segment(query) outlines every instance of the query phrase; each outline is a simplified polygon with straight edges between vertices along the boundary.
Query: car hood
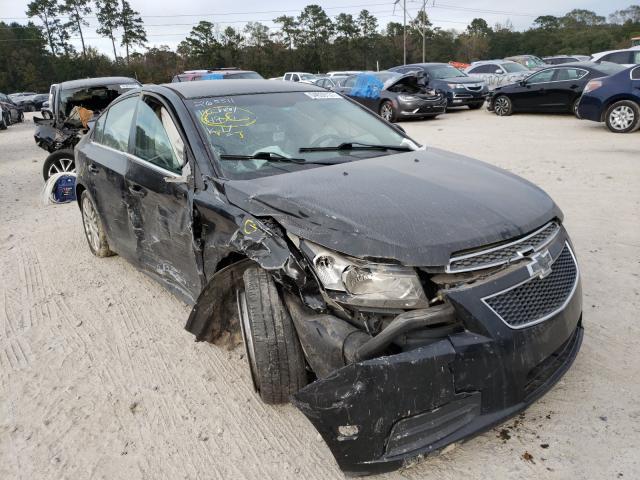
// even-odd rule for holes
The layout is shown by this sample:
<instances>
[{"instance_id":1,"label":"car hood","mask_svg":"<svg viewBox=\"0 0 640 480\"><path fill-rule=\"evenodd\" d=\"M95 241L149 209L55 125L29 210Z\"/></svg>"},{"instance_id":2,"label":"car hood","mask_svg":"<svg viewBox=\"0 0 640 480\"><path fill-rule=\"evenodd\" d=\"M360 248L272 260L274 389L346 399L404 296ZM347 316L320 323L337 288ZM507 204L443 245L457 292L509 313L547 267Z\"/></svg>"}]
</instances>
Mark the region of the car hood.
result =
<instances>
[{"instance_id":1,"label":"car hood","mask_svg":"<svg viewBox=\"0 0 640 480\"><path fill-rule=\"evenodd\" d=\"M429 149L316 168L256 179L226 182L225 189L229 202L257 217L273 217L290 233L348 255L384 261L392 261L411 266L445 266L453 252L483 246L525 234L554 218L561 219L562 213L547 194L533 184L507 172L475 160L437 149Z\"/></svg>"}]
</instances>

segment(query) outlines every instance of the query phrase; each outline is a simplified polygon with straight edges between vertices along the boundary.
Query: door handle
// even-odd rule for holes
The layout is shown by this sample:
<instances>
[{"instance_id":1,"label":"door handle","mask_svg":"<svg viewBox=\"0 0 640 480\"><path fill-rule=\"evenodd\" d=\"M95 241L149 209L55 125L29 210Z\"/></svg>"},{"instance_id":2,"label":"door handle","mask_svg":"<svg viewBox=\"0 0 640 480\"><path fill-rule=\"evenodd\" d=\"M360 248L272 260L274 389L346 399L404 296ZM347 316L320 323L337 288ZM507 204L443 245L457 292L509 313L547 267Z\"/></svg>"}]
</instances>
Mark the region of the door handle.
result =
<instances>
[{"instance_id":1,"label":"door handle","mask_svg":"<svg viewBox=\"0 0 640 480\"><path fill-rule=\"evenodd\" d=\"M577 84L572 85L570 87L571 89L575 89L579 87Z\"/></svg>"},{"instance_id":2,"label":"door handle","mask_svg":"<svg viewBox=\"0 0 640 480\"><path fill-rule=\"evenodd\" d=\"M99 172L99 169L92 163L90 163L87 168L89 172L95 174Z\"/></svg>"},{"instance_id":3,"label":"door handle","mask_svg":"<svg viewBox=\"0 0 640 480\"><path fill-rule=\"evenodd\" d=\"M146 196L147 192L143 187L137 184L132 184L129 186L129 190L131 194L138 197L142 197Z\"/></svg>"}]
</instances>

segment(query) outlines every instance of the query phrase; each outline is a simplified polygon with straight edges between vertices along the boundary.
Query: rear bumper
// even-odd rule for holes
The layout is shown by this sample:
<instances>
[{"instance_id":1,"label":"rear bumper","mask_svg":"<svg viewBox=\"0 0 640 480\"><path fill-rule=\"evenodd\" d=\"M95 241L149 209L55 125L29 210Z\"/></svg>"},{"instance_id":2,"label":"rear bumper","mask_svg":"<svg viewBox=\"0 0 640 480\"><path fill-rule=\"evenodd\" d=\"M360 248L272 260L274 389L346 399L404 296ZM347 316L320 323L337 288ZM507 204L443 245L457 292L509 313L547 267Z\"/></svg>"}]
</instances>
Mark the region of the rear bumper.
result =
<instances>
[{"instance_id":1,"label":"rear bumper","mask_svg":"<svg viewBox=\"0 0 640 480\"><path fill-rule=\"evenodd\" d=\"M523 271L517 270L495 280L476 286L449 291L448 298L465 326L463 330L413 350L351 364L343 367L309 385L294 395L293 402L309 419L329 446L341 469L353 475L364 475L394 470L402 466L409 460L478 434L520 412L550 389L570 367L580 348L583 337L581 287L578 275L571 295L561 310L541 322L522 328L511 328L484 304L481 299L522 279ZM555 259L565 240L560 239L551 249Z\"/></svg>"},{"instance_id":2,"label":"rear bumper","mask_svg":"<svg viewBox=\"0 0 640 480\"><path fill-rule=\"evenodd\" d=\"M597 122L601 122L603 113L603 104L600 99L593 96L587 94L582 96L579 104L577 112L577 116L581 119L589 120Z\"/></svg>"}]
</instances>

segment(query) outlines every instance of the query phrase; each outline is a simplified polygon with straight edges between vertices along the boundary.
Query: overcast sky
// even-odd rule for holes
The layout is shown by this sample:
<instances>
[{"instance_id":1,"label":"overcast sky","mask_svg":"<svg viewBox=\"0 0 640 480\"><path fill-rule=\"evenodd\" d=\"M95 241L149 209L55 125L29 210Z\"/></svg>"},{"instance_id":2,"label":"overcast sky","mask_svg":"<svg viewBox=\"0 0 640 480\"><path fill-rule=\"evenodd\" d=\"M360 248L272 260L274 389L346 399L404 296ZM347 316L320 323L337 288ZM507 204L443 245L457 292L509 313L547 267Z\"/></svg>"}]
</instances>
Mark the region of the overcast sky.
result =
<instances>
[{"instance_id":1,"label":"overcast sky","mask_svg":"<svg viewBox=\"0 0 640 480\"><path fill-rule=\"evenodd\" d=\"M297 15L304 6L311 3L319 3L331 17L342 12L356 14L365 7L376 16L381 27L392 21L402 22L402 6L394 6L394 0L369 0L369 4L363 0L331 0L323 1L301 0L130 0L134 9L141 13L147 29L149 46L169 45L172 49L188 34L192 26L203 20L219 23L222 28L230 25L241 30L247 21L260 21L271 27L277 27L271 20L282 14ZM427 0L427 12L434 25L446 29L463 29L474 17L482 17L491 25L510 21L516 30L526 30L537 16L549 14L560 16L575 8L588 9L605 16L614 11L635 4L633 0L448 0ZM29 0L0 0L0 19L6 22L15 21L22 23L27 21L25 11ZM109 40L99 38L95 32L96 18L87 18L91 25L85 34L86 43L106 53L112 52ZM422 7L422 0L406 0L409 19ZM79 40L75 38L73 44L80 48Z\"/></svg>"}]
</instances>

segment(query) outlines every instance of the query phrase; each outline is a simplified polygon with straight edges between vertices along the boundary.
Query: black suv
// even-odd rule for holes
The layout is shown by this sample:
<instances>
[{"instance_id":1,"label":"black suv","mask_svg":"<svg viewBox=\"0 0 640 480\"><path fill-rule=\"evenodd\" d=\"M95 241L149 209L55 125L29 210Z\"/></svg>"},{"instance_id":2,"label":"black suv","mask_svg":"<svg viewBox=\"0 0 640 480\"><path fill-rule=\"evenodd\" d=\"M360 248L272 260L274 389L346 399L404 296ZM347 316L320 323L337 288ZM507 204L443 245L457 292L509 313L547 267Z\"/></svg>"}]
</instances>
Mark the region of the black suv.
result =
<instances>
[{"instance_id":1,"label":"black suv","mask_svg":"<svg viewBox=\"0 0 640 480\"><path fill-rule=\"evenodd\" d=\"M471 77L457 68L445 63L420 63L393 67L388 70L403 73L416 72L422 72L424 76L423 81L424 85L441 92L446 95L448 107L468 106L471 109L480 109L484 103L488 93L488 89L484 80Z\"/></svg>"},{"instance_id":2,"label":"black suv","mask_svg":"<svg viewBox=\"0 0 640 480\"><path fill-rule=\"evenodd\" d=\"M34 137L37 145L50 153L43 165L43 176L46 181L53 173L75 172L74 154L73 149L81 136L88 131L88 126L78 116L76 106L89 110L94 118L116 98L127 91L140 87L140 83L136 79L125 77L99 77L68 81L53 85L50 91L51 104L48 109L41 109L44 118L35 117L34 121L37 125Z\"/></svg>"}]
</instances>

